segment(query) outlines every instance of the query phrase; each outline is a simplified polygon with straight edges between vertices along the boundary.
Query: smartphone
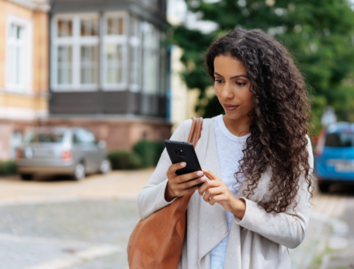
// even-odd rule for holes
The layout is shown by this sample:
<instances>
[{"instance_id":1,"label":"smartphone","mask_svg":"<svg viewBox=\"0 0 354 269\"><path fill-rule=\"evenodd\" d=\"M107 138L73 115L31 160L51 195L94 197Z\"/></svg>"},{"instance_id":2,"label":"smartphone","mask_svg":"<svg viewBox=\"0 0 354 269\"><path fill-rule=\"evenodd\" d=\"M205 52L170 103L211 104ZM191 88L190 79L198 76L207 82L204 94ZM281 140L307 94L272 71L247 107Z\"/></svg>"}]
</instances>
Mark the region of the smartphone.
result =
<instances>
[{"instance_id":1,"label":"smartphone","mask_svg":"<svg viewBox=\"0 0 354 269\"><path fill-rule=\"evenodd\" d=\"M186 162L186 166L176 171L176 175L180 175L197 171L202 170L200 165L196 154L192 143L186 142L173 141L169 140L165 140L165 145L170 158L173 164L181 162ZM204 183L201 183L196 185L196 186L200 186Z\"/></svg>"}]
</instances>

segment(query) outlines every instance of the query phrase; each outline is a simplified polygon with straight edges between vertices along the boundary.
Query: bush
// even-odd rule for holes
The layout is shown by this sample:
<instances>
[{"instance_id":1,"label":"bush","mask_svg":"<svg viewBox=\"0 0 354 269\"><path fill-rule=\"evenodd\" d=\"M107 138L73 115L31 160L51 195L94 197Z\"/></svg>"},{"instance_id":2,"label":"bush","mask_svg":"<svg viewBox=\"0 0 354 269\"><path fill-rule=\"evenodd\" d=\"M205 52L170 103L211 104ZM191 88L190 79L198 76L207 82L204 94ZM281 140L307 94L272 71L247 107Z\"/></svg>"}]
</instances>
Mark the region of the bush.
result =
<instances>
[{"instance_id":1,"label":"bush","mask_svg":"<svg viewBox=\"0 0 354 269\"><path fill-rule=\"evenodd\" d=\"M0 175L4 176L5 175L11 175L16 174L17 170L15 161L13 160L10 160L6 161L0 161Z\"/></svg>"},{"instance_id":2,"label":"bush","mask_svg":"<svg viewBox=\"0 0 354 269\"><path fill-rule=\"evenodd\" d=\"M129 152L125 151L121 150L123 151L117 151L111 152L107 155L111 163L111 166L113 170L122 169L137 169L142 168L142 162L141 157L137 154L133 152Z\"/></svg>"},{"instance_id":3,"label":"bush","mask_svg":"<svg viewBox=\"0 0 354 269\"><path fill-rule=\"evenodd\" d=\"M136 153L141 157L142 161L142 165L144 168L152 166L156 166L161 155L164 149L164 143L160 142L150 141L144 139L138 142L134 145L133 150Z\"/></svg>"}]
</instances>

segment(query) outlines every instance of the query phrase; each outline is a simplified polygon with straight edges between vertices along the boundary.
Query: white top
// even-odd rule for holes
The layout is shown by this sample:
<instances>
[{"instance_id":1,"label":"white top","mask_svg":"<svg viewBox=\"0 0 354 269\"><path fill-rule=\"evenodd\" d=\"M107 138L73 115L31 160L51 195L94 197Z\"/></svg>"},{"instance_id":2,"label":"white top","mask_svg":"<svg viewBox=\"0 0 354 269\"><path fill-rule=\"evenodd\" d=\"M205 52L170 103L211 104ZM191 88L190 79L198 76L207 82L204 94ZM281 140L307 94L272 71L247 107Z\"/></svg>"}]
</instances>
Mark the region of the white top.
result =
<instances>
[{"instance_id":1,"label":"white top","mask_svg":"<svg viewBox=\"0 0 354 269\"><path fill-rule=\"evenodd\" d=\"M239 162L243 157L243 153L242 151L245 147L246 141L250 134L240 137L233 135L226 127L223 119L223 115L220 115L214 118L214 128L216 139L217 149L222 182L223 180L235 197L236 197L241 184L236 184L236 179L233 174L239 170ZM210 269L223 269L224 265L228 239L228 234L218 245L211 250L210 257ZM232 213L225 210L229 231L234 217ZM240 178L241 182L244 178Z\"/></svg>"}]
</instances>

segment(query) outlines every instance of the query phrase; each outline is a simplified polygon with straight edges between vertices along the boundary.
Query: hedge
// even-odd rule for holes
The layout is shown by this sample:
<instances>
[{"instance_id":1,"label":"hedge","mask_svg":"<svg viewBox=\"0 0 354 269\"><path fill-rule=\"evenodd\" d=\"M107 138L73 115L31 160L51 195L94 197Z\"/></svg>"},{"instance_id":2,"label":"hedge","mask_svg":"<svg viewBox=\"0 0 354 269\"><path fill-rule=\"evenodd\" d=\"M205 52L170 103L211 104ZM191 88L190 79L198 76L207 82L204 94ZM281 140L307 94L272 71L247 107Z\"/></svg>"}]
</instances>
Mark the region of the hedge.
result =
<instances>
[{"instance_id":1,"label":"hedge","mask_svg":"<svg viewBox=\"0 0 354 269\"><path fill-rule=\"evenodd\" d=\"M111 163L111 166L113 170L122 169L137 169L142 168L142 162L141 157L137 154L133 152L129 152L122 150L118 151L109 152L108 157Z\"/></svg>"},{"instance_id":2,"label":"hedge","mask_svg":"<svg viewBox=\"0 0 354 269\"><path fill-rule=\"evenodd\" d=\"M156 166L161 155L164 149L164 143L160 142L150 141L144 139L136 143L133 148L133 152L137 153L141 158L142 160L142 165L144 168L152 166Z\"/></svg>"},{"instance_id":3,"label":"hedge","mask_svg":"<svg viewBox=\"0 0 354 269\"><path fill-rule=\"evenodd\" d=\"M3 176L8 175L12 175L16 174L17 170L16 166L16 162L13 160L9 160L7 161L0 161L0 175Z\"/></svg>"}]
</instances>

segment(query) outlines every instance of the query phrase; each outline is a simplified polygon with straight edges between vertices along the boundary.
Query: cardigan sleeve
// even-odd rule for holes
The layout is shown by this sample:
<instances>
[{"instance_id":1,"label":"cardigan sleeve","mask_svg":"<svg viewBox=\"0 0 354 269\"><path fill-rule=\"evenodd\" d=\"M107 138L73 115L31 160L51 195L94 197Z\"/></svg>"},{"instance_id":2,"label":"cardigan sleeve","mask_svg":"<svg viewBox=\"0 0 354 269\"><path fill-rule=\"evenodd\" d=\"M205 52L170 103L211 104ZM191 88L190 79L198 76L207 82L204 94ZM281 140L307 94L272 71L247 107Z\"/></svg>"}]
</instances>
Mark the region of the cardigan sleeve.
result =
<instances>
[{"instance_id":1,"label":"cardigan sleeve","mask_svg":"<svg viewBox=\"0 0 354 269\"><path fill-rule=\"evenodd\" d=\"M145 219L155 212L168 205L172 203L175 199L169 202L165 201L165 190L168 180L166 173L171 164L172 164L168 154L165 148L152 175L146 184L140 192L137 199L137 205L139 214L141 219ZM192 120L190 119L183 122L175 131L169 140L182 141L187 141Z\"/></svg>"},{"instance_id":2,"label":"cardigan sleeve","mask_svg":"<svg viewBox=\"0 0 354 269\"><path fill-rule=\"evenodd\" d=\"M294 203L283 213L268 213L262 208L258 207L257 203L248 199L241 197L246 203L246 210L244 216L241 220L235 216L234 218L237 224L262 236L274 242L289 248L295 248L303 241L308 224L310 215L310 210L311 204L310 200L311 196L307 189L307 185L303 176L299 181L299 189L297 197L298 204L294 210ZM308 149L309 156L310 174L313 170L313 155L310 138L307 136L308 140L307 151Z\"/></svg>"}]
</instances>

